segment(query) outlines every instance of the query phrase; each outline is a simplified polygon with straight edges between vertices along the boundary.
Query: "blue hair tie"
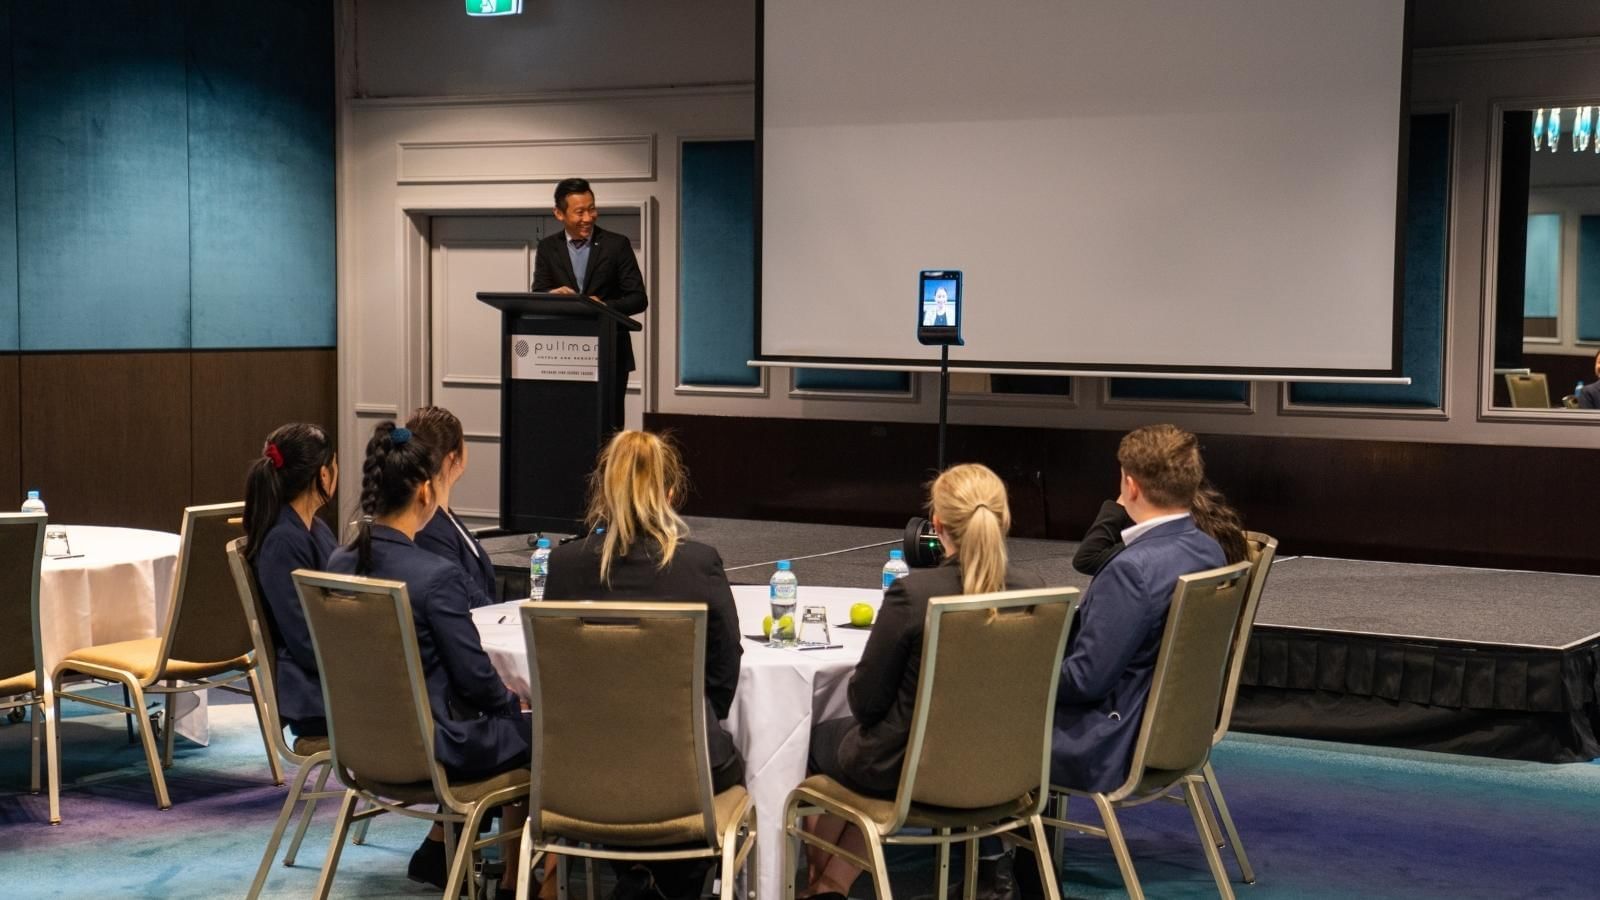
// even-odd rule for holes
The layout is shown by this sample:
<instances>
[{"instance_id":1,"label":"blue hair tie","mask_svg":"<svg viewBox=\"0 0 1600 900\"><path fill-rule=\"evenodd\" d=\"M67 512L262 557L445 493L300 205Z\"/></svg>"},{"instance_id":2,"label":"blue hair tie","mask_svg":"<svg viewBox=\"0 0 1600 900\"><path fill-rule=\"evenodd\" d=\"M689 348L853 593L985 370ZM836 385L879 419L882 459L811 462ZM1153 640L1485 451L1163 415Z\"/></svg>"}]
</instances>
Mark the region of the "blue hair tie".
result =
<instances>
[{"instance_id":1,"label":"blue hair tie","mask_svg":"<svg viewBox=\"0 0 1600 900\"><path fill-rule=\"evenodd\" d=\"M391 441L394 446L405 445L412 437L412 432L408 428L402 427L395 427L391 433Z\"/></svg>"}]
</instances>

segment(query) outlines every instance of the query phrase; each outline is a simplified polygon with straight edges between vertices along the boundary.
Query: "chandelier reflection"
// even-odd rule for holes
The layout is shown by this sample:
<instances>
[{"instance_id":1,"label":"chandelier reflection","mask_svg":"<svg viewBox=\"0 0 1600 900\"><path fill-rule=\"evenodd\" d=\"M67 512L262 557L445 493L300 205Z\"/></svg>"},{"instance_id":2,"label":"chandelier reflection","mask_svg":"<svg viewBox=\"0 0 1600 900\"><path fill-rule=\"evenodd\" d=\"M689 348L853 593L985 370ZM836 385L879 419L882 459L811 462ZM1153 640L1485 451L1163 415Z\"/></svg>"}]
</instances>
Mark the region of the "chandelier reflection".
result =
<instances>
[{"instance_id":1,"label":"chandelier reflection","mask_svg":"<svg viewBox=\"0 0 1600 900\"><path fill-rule=\"evenodd\" d=\"M1592 145L1594 153L1600 154L1600 106L1585 105L1572 109L1572 120L1570 134L1570 149L1574 152L1589 152ZM1552 152L1558 151L1564 125L1562 107L1536 109L1532 124L1533 150L1540 151L1547 149Z\"/></svg>"}]
</instances>

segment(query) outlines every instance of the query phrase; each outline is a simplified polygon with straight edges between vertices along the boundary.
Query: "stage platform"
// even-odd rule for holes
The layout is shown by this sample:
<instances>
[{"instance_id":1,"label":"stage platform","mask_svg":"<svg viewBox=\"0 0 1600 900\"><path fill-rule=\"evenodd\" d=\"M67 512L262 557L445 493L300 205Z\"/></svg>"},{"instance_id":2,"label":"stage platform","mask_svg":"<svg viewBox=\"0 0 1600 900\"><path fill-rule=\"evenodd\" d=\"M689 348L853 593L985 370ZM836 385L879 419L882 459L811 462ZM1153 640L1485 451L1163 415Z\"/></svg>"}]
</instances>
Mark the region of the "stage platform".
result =
<instances>
[{"instance_id":1,"label":"stage platform","mask_svg":"<svg viewBox=\"0 0 1600 900\"><path fill-rule=\"evenodd\" d=\"M1600 710L1596 700L1600 667L1600 577L1299 557L1282 547L1260 604L1233 724L1242 731L1550 762L1586 760L1600 756ZM733 583L764 584L778 558L790 558L801 584L875 587L889 548L902 540L897 529L699 518L689 518L693 537L718 548ZM1051 583L1087 587L1089 579L1071 570L1072 542L1014 539L1008 543L1014 560ZM528 550L526 536L487 538L507 598L526 595Z\"/></svg>"}]
</instances>

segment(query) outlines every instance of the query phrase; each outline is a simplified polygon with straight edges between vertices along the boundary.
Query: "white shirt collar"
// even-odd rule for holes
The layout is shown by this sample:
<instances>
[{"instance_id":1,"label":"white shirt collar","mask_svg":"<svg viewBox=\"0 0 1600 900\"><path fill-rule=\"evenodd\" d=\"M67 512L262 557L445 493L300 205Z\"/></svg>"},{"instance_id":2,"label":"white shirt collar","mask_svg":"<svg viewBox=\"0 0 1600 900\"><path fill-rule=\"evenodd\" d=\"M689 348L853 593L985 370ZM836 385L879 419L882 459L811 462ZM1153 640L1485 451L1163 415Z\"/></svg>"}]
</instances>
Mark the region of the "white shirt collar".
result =
<instances>
[{"instance_id":1,"label":"white shirt collar","mask_svg":"<svg viewBox=\"0 0 1600 900\"><path fill-rule=\"evenodd\" d=\"M1124 545L1129 545L1149 531L1160 525L1179 520L1188 517L1191 513L1183 512L1153 518L1141 522L1122 530L1121 537Z\"/></svg>"}]
</instances>

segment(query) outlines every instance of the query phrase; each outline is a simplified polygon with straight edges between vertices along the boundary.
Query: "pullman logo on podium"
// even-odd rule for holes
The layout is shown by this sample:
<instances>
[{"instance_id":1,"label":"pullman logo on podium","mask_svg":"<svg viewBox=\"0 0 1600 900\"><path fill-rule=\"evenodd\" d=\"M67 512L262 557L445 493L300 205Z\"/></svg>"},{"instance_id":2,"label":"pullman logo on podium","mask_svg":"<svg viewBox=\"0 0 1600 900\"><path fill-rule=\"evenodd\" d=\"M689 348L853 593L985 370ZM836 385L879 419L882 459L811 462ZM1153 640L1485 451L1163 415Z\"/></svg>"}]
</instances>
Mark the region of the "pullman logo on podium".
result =
<instances>
[{"instance_id":1,"label":"pullman logo on podium","mask_svg":"<svg viewBox=\"0 0 1600 900\"><path fill-rule=\"evenodd\" d=\"M519 380L541 380L598 382L598 339L593 337L549 335L523 335L512 337L512 378Z\"/></svg>"}]
</instances>

